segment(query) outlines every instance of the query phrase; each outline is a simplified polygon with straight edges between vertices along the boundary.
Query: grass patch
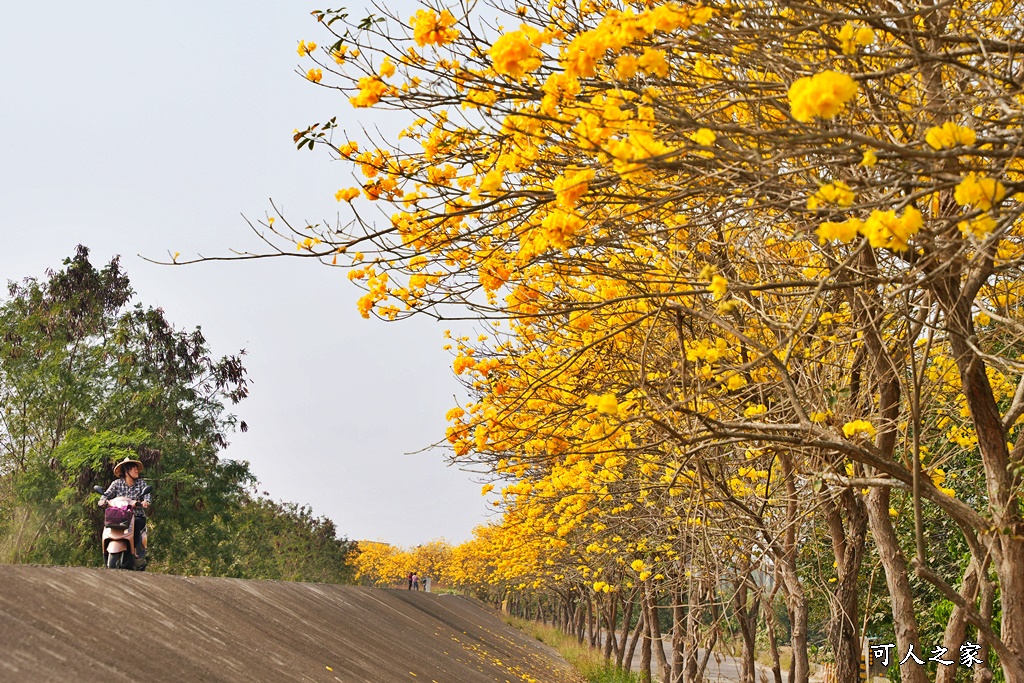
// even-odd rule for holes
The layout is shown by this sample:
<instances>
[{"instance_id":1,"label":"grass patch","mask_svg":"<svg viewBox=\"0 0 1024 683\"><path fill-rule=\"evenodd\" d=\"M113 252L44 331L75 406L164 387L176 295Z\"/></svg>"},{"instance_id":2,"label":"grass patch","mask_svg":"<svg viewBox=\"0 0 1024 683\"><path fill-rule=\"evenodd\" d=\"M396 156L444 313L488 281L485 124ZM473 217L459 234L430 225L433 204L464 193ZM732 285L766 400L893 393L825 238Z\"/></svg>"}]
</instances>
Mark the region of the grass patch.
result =
<instances>
[{"instance_id":1,"label":"grass patch","mask_svg":"<svg viewBox=\"0 0 1024 683\"><path fill-rule=\"evenodd\" d=\"M589 683L639 683L640 679L637 673L624 671L615 667L614 663L606 663L601 651L591 648L585 641L582 645L573 637L553 627L513 617L505 616L505 622L553 648Z\"/></svg>"},{"instance_id":2,"label":"grass patch","mask_svg":"<svg viewBox=\"0 0 1024 683\"><path fill-rule=\"evenodd\" d=\"M792 648L788 646L779 645L780 670L781 668L784 678L790 667L793 658L792 653ZM768 651L758 652L757 659L759 663L770 669L772 665L771 655Z\"/></svg>"}]
</instances>

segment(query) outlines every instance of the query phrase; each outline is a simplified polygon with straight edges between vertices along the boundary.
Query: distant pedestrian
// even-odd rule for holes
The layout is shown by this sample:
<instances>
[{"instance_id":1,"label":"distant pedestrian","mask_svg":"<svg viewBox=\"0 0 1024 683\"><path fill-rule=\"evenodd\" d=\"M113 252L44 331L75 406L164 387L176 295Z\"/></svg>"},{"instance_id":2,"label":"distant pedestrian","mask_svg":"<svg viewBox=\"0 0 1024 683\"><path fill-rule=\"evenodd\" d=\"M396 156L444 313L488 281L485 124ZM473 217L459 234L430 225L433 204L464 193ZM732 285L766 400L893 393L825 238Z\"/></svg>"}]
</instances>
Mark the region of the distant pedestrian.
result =
<instances>
[{"instance_id":1,"label":"distant pedestrian","mask_svg":"<svg viewBox=\"0 0 1024 683\"><path fill-rule=\"evenodd\" d=\"M414 573L410 572L408 576L408 586L407 590L412 590L413 586L413 581Z\"/></svg>"},{"instance_id":2,"label":"distant pedestrian","mask_svg":"<svg viewBox=\"0 0 1024 683\"><path fill-rule=\"evenodd\" d=\"M414 572L412 575L412 590L419 591L419 575Z\"/></svg>"},{"instance_id":3,"label":"distant pedestrian","mask_svg":"<svg viewBox=\"0 0 1024 683\"><path fill-rule=\"evenodd\" d=\"M431 580L429 576L424 578L423 583L424 587L424 591L429 593L431 590Z\"/></svg>"}]
</instances>

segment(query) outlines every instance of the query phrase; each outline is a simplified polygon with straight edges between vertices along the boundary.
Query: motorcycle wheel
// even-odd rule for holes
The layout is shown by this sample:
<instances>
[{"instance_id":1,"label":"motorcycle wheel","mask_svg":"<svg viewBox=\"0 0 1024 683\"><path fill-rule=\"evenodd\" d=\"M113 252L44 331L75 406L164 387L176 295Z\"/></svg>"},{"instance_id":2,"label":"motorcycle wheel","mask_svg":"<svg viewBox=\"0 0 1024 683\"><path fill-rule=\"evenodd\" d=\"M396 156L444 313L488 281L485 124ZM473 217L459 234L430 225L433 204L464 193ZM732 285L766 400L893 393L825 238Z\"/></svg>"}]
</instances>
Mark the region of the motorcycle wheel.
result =
<instances>
[{"instance_id":1,"label":"motorcycle wheel","mask_svg":"<svg viewBox=\"0 0 1024 683\"><path fill-rule=\"evenodd\" d=\"M125 555L125 551L114 553L108 553L107 566L110 569L120 569L123 565L123 556Z\"/></svg>"}]
</instances>

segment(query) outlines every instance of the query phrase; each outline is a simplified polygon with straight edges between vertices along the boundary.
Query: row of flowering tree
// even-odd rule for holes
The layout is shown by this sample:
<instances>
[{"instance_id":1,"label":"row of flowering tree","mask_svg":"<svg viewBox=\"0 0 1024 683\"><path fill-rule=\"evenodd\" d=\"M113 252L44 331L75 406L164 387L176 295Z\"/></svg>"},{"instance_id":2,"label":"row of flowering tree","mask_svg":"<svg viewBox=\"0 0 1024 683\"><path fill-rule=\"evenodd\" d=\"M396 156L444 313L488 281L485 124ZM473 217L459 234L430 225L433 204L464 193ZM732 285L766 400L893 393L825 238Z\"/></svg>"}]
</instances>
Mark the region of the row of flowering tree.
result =
<instances>
[{"instance_id":1,"label":"row of flowering tree","mask_svg":"<svg viewBox=\"0 0 1024 683\"><path fill-rule=\"evenodd\" d=\"M886 625L901 653L941 644L952 652L970 638L1006 681L1024 682L1024 534L1019 420L1024 413L1020 304L1023 30L1012 2L731 1L702 3L553 0L545 5L425 6L411 18L381 16L352 22L342 11L315 12L327 40L298 46L308 80L346 93L353 107L397 110L406 127L393 139L340 131L337 118L296 132L297 145L320 146L353 165L360 186L340 189L337 198L351 205L353 220L331 226L289 225L284 215L268 219L260 232L273 248L344 267L364 289L360 312L392 320L416 313L476 320L477 331L453 338L454 367L473 399L448 413L453 460L491 473L505 513L489 579L554 595L631 595L597 603L607 624L632 623L617 611L636 604L653 634L659 604L670 607L675 661L665 663L673 681L700 676L699 648L710 644L722 619L737 625L750 668L758 627L778 631L766 594L783 601L796 683L808 681L811 632L823 622L840 681L855 681L865 625ZM898 669L904 683L926 681L929 668L909 665ZM939 680L954 681L960 662L935 667ZM812 613L822 595L830 609L823 619Z\"/></svg>"}]
</instances>

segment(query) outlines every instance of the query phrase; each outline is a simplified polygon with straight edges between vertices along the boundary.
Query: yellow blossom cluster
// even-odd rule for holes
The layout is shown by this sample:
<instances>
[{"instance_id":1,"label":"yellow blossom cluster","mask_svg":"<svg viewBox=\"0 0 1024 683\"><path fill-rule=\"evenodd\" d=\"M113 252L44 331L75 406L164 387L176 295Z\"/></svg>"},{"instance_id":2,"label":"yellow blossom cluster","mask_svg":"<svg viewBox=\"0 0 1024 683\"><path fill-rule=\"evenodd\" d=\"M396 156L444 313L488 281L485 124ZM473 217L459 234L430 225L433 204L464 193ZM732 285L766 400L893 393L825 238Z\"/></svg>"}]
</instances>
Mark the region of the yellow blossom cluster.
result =
<instances>
[{"instance_id":1,"label":"yellow blossom cluster","mask_svg":"<svg viewBox=\"0 0 1024 683\"><path fill-rule=\"evenodd\" d=\"M976 141L976 133L972 129L958 125L952 122L947 122L939 126L930 127L926 133L926 142L936 150L974 145Z\"/></svg>"},{"instance_id":2,"label":"yellow blossom cluster","mask_svg":"<svg viewBox=\"0 0 1024 683\"><path fill-rule=\"evenodd\" d=\"M419 9L409 21L413 29L413 37L417 45L423 47L429 45L440 46L454 41L459 35L459 31L453 27L458 22L448 9L438 13L432 9Z\"/></svg>"},{"instance_id":3,"label":"yellow blossom cluster","mask_svg":"<svg viewBox=\"0 0 1024 683\"><path fill-rule=\"evenodd\" d=\"M1005 197L1005 188L1002 183L995 179L971 171L956 187L954 197L958 204L986 211Z\"/></svg>"},{"instance_id":4,"label":"yellow blossom cluster","mask_svg":"<svg viewBox=\"0 0 1024 683\"><path fill-rule=\"evenodd\" d=\"M837 37L841 42L843 54L852 55L856 53L859 47L870 45L875 41L874 31L870 28L865 26L856 27L853 22L847 22L839 32Z\"/></svg>"},{"instance_id":5,"label":"yellow blossom cluster","mask_svg":"<svg viewBox=\"0 0 1024 683\"><path fill-rule=\"evenodd\" d=\"M866 220L851 218L841 222L825 221L816 230L821 245L833 239L847 244L859 234L867 238L872 248L885 248L900 252L908 250L910 238L920 230L924 224L922 212L913 207L907 207L902 214L897 214L895 210L880 211L874 209Z\"/></svg>"},{"instance_id":6,"label":"yellow blossom cluster","mask_svg":"<svg viewBox=\"0 0 1024 683\"><path fill-rule=\"evenodd\" d=\"M489 52L494 64L494 68L498 73L515 78L519 78L539 67L541 63L540 47L543 43L541 33L531 27L524 25L521 30L510 32L503 35L495 41Z\"/></svg>"},{"instance_id":7,"label":"yellow blossom cluster","mask_svg":"<svg viewBox=\"0 0 1024 683\"><path fill-rule=\"evenodd\" d=\"M814 75L797 79L790 87L788 93L793 118L801 122L809 122L816 118L831 119L841 112L857 93L858 87L856 83L848 74L832 71L825 71Z\"/></svg>"}]
</instances>

